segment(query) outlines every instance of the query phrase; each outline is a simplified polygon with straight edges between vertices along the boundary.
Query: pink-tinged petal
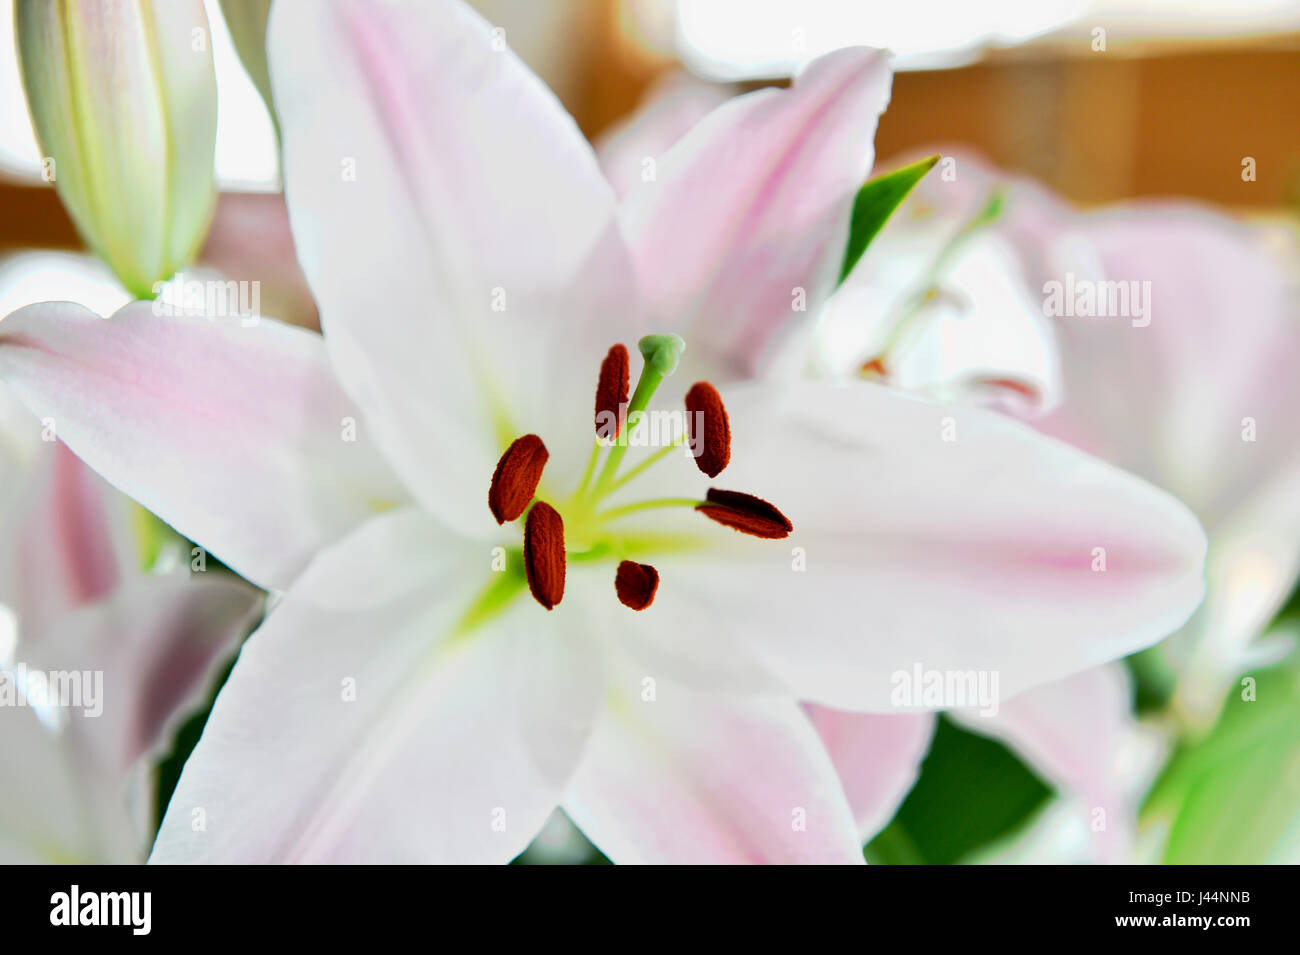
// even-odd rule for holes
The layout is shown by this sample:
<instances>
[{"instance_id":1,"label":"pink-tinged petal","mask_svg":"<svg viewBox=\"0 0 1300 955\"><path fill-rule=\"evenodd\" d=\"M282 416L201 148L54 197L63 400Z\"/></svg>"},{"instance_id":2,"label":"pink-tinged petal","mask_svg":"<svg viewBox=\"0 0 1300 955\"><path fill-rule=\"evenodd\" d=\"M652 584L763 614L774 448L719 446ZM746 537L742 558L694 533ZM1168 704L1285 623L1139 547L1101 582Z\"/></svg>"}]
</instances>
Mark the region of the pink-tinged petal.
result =
<instances>
[{"instance_id":1,"label":"pink-tinged petal","mask_svg":"<svg viewBox=\"0 0 1300 955\"><path fill-rule=\"evenodd\" d=\"M762 90L733 99L706 117L661 158L653 181L640 183L625 199L619 217L634 252L638 275L660 323L681 332L690 344L689 360L720 375L741 376L755 370L780 331L817 310L832 288L842 262L853 198L872 168L876 121L888 102L891 72L883 52L851 47L814 60L789 90ZM796 310L801 289L806 311Z\"/></svg>"},{"instance_id":2,"label":"pink-tinged petal","mask_svg":"<svg viewBox=\"0 0 1300 955\"><path fill-rule=\"evenodd\" d=\"M600 646L583 638L583 629L524 598L468 634L452 636L473 595L491 582L489 547L448 540L444 530L413 508L376 517L345 540L322 553L245 645L170 803L151 858L158 862L506 862L524 849L555 807L584 746L603 686ZM200 810L207 828L192 825Z\"/></svg>"},{"instance_id":3,"label":"pink-tinged petal","mask_svg":"<svg viewBox=\"0 0 1300 955\"><path fill-rule=\"evenodd\" d=\"M163 575L135 575L108 600L65 616L50 631L37 637L22 658L26 664L44 669L102 673L102 692L97 706L72 710L67 731L79 736L89 757L123 779L140 757L166 750L179 723L207 698L217 671L230 660L242 639L247 635L263 602L261 594L245 583L219 571L190 575L184 569Z\"/></svg>"},{"instance_id":4,"label":"pink-tinged petal","mask_svg":"<svg viewBox=\"0 0 1300 955\"><path fill-rule=\"evenodd\" d=\"M60 442L43 443L36 439L34 460L14 464L16 476L25 486L16 492L0 519L0 599L18 614L24 633L40 633L63 614L103 598L116 587L121 577L120 558L108 506L113 491ZM24 424L34 437L42 428L41 423L27 415Z\"/></svg>"},{"instance_id":5,"label":"pink-tinged petal","mask_svg":"<svg viewBox=\"0 0 1300 955\"><path fill-rule=\"evenodd\" d=\"M131 304L106 321L69 302L26 307L0 321L0 377L38 418L51 420L59 438L101 475L250 580L268 588L285 588L315 551L349 531L371 513L407 498L369 441L365 422L340 390L318 335L265 319L247 328L240 319L155 316L149 303Z\"/></svg>"},{"instance_id":6,"label":"pink-tinged petal","mask_svg":"<svg viewBox=\"0 0 1300 955\"><path fill-rule=\"evenodd\" d=\"M0 864L126 864L140 862L140 839L125 808L124 794L116 779L85 759L83 754L67 736L53 731L38 720L36 711L27 706L0 706ZM0 671L0 680L10 679Z\"/></svg>"},{"instance_id":7,"label":"pink-tinged petal","mask_svg":"<svg viewBox=\"0 0 1300 955\"><path fill-rule=\"evenodd\" d=\"M866 843L891 820L917 778L934 732L935 719L932 714L870 714L850 713L809 704L807 712L835 765L856 820L861 841Z\"/></svg>"},{"instance_id":8,"label":"pink-tinged petal","mask_svg":"<svg viewBox=\"0 0 1300 955\"><path fill-rule=\"evenodd\" d=\"M371 417L381 444L428 511L470 534L495 528L486 508L465 506L482 498L505 440L532 431L550 435L539 415L554 404L541 400L557 366L572 377L572 350L582 345L569 323L590 304L568 294L575 275L614 226L614 198L591 149L554 97L477 14L460 2L286 2L274 6L268 35L274 91L283 133L286 194L300 260L319 306L327 343L346 387ZM592 346L591 375L611 340L602 335Z\"/></svg>"},{"instance_id":9,"label":"pink-tinged petal","mask_svg":"<svg viewBox=\"0 0 1300 955\"><path fill-rule=\"evenodd\" d=\"M1271 234L1193 205L1147 203L1082 218L1077 224L1077 254L1061 266L1077 280L1148 283L1150 309L1143 316L1057 316L1066 393L1064 407L1037 426L1169 489L1189 504L1211 527L1300 457L1300 377L1294 373L1300 358L1300 309L1295 268L1269 241ZM1243 438L1248 420L1254 424L1254 440ZM1065 273L1052 276L1064 285Z\"/></svg>"},{"instance_id":10,"label":"pink-tinged petal","mask_svg":"<svg viewBox=\"0 0 1300 955\"><path fill-rule=\"evenodd\" d=\"M732 460L718 485L755 494L775 504L793 522L793 533L781 542L757 540L709 523L689 510L655 512L657 528L706 534L715 546L658 560L661 582L653 608L675 621L670 638L685 649L719 639L750 648L800 699L854 711L897 712L896 674L914 669L997 673L1002 698L1149 646L1182 624L1202 599L1205 538L1195 518L1168 494L1001 415L977 408L940 405L865 382L841 387L804 381L784 386L761 384L722 389L732 431ZM682 497L686 462L659 466L637 480L639 492Z\"/></svg>"},{"instance_id":11,"label":"pink-tinged petal","mask_svg":"<svg viewBox=\"0 0 1300 955\"><path fill-rule=\"evenodd\" d=\"M661 80L649 91L632 116L601 137L597 144L597 152L602 170L620 199L643 181L652 181L660 158L702 119L736 93L734 86L699 80L686 73L674 73Z\"/></svg>"},{"instance_id":12,"label":"pink-tinged petal","mask_svg":"<svg viewBox=\"0 0 1300 955\"><path fill-rule=\"evenodd\" d=\"M1050 417L1034 425L1161 485L1189 504L1205 524L1211 540L1206 606L1168 651L1183 675L1177 703L1182 715L1206 727L1213 722L1226 685L1244 668L1247 649L1291 591L1300 565L1300 418L1294 411L1300 404L1300 286L1296 240L1285 231L1249 226L1206 209L1178 203L1143 203L1079 218L1074 255L1062 264L1055 281L1135 283L1148 307L1141 316L1058 316L1066 402Z\"/></svg>"},{"instance_id":13,"label":"pink-tinged petal","mask_svg":"<svg viewBox=\"0 0 1300 955\"><path fill-rule=\"evenodd\" d=\"M1131 685L1122 664L1113 664L1084 671L1066 679L1028 690L1000 704L997 714L984 716L973 710L953 710L952 716L971 729L1003 742L1086 814L1082 826L1092 835L1087 857L1096 862L1119 863L1131 861L1140 792L1150 783L1149 770L1142 757L1149 748L1133 714Z\"/></svg>"},{"instance_id":14,"label":"pink-tinged petal","mask_svg":"<svg viewBox=\"0 0 1300 955\"><path fill-rule=\"evenodd\" d=\"M563 803L566 813L607 856L618 864L862 863L863 859L853 816L826 752L802 708L788 699L702 691L676 681L659 672L645 674L628 667L611 689L608 701ZM653 685L653 699L647 698L647 677Z\"/></svg>"}]
</instances>

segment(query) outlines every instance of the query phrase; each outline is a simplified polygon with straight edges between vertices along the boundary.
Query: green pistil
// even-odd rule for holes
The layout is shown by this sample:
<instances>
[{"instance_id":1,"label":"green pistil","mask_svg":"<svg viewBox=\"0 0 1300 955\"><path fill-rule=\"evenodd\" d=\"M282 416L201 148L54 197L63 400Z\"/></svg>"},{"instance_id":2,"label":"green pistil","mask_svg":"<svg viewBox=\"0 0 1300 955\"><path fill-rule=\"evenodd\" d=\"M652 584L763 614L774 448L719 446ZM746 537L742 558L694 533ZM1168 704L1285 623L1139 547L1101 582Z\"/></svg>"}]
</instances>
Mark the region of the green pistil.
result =
<instances>
[{"instance_id":1,"label":"green pistil","mask_svg":"<svg viewBox=\"0 0 1300 955\"><path fill-rule=\"evenodd\" d=\"M644 362L642 372L628 406L625 425L620 435L620 440L611 450L593 491L593 501L598 500L608 492L628 447L627 441L628 433L635 429L658 388L665 378L675 371L686 346L682 338L674 334L656 334L643 337L638 343Z\"/></svg>"},{"instance_id":2,"label":"green pistil","mask_svg":"<svg viewBox=\"0 0 1300 955\"><path fill-rule=\"evenodd\" d=\"M660 380L674 373L678 366L681 354L687 348L684 340L677 334L655 334L644 336L638 343L638 348L642 355L646 365L658 373Z\"/></svg>"}]
</instances>

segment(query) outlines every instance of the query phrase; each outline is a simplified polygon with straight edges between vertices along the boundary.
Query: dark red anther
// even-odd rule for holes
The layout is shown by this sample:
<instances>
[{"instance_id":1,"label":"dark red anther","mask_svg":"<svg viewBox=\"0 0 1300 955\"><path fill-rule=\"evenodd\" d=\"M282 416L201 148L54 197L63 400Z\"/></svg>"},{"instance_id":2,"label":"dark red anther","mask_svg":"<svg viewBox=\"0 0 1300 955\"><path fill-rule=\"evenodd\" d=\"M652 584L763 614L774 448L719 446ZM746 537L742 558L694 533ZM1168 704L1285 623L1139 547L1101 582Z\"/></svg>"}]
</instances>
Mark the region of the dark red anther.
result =
<instances>
[{"instance_id":1,"label":"dark red anther","mask_svg":"<svg viewBox=\"0 0 1300 955\"><path fill-rule=\"evenodd\" d=\"M776 507L761 498L740 492L715 489L708 489L705 502L697 506L696 510L713 520L743 533L766 539L783 539L793 531L793 525Z\"/></svg>"},{"instance_id":2,"label":"dark red anther","mask_svg":"<svg viewBox=\"0 0 1300 955\"><path fill-rule=\"evenodd\" d=\"M549 455L541 439L536 434L529 434L516 439L499 460L491 482L488 501L491 512L499 524L517 519L527 507L534 495Z\"/></svg>"},{"instance_id":3,"label":"dark red anther","mask_svg":"<svg viewBox=\"0 0 1300 955\"><path fill-rule=\"evenodd\" d=\"M653 566L624 559L618 566L615 579L615 586L618 598L625 606L637 611L643 610L650 606L654 599L659 582L659 574Z\"/></svg>"},{"instance_id":4,"label":"dark red anther","mask_svg":"<svg viewBox=\"0 0 1300 955\"><path fill-rule=\"evenodd\" d=\"M730 432L729 421L725 407L717 390L707 382L696 382L687 393L685 399L688 430L693 447L699 448L699 453L695 458L698 468L710 478L715 477L728 465L730 457Z\"/></svg>"},{"instance_id":5,"label":"dark red anther","mask_svg":"<svg viewBox=\"0 0 1300 955\"><path fill-rule=\"evenodd\" d=\"M526 576L530 592L541 605L550 610L561 602L565 584L566 558L563 520L555 509L543 501L537 501L530 510L525 523L524 544L524 559Z\"/></svg>"},{"instance_id":6,"label":"dark red anther","mask_svg":"<svg viewBox=\"0 0 1300 955\"><path fill-rule=\"evenodd\" d=\"M609 350L601 365L595 400L595 425L597 437L611 441L618 437L620 410L628 403L630 379L628 350L621 344L615 344Z\"/></svg>"}]
</instances>

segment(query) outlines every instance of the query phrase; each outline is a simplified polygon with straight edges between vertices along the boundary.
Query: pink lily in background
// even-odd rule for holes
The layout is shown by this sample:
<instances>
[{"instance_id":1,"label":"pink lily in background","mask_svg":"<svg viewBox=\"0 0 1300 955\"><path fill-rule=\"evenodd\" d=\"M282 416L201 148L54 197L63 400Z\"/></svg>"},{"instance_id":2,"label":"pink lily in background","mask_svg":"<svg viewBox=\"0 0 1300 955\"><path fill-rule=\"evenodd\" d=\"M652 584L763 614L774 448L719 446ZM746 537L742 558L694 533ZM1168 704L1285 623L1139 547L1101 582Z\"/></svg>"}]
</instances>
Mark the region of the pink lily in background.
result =
<instances>
[{"instance_id":1,"label":"pink lily in background","mask_svg":"<svg viewBox=\"0 0 1300 955\"><path fill-rule=\"evenodd\" d=\"M889 69L877 51L844 49L813 62L789 90L750 93L710 113L656 162L656 175L617 201L590 148L549 93L464 5L278 1L267 37L294 243L320 310L324 338L277 323L154 317L146 305L129 306L107 321L66 303L27 307L0 322L0 375L98 471L255 583L288 593L246 645L183 775L154 848L155 861L508 861L526 846L558 804L613 861L861 861L859 824L804 701L865 712L892 713L890 674L919 662L936 669L997 670L1008 694L1150 646L1200 602L1203 537L1194 519L1170 496L998 414L911 398L877 385L743 381L788 332L831 293L854 195L870 168L876 118L888 98ZM617 346L650 335L632 403L674 407L688 389L706 408L703 457L593 445L592 386L626 397ZM1111 554L1107 574L1089 569L1097 545ZM207 808L207 831L190 826L197 806Z\"/></svg>"},{"instance_id":2,"label":"pink lily in background","mask_svg":"<svg viewBox=\"0 0 1300 955\"><path fill-rule=\"evenodd\" d=\"M1178 677L1174 709L1191 728L1204 729L1213 722L1233 681L1273 651L1254 644L1295 585L1300 567L1300 382L1294 372L1300 354L1300 242L1283 227L1252 226L1190 204L1145 202L1077 218L1065 233L1056 280L1064 288L1068 274L1079 285L1100 280L1127 285L1133 305L1144 298L1146 314L1057 316L1065 400L1054 413L1035 423L1040 429L1124 467L1179 496L1203 521L1210 539L1206 602L1186 626L1161 648Z\"/></svg>"},{"instance_id":3,"label":"pink lily in background","mask_svg":"<svg viewBox=\"0 0 1300 955\"><path fill-rule=\"evenodd\" d=\"M0 860L7 862L139 862L146 856L152 833L153 805L150 761L168 747L177 724L204 700L216 675L251 626L261 597L246 584L218 571L192 575L185 569L145 571L133 518L138 509L94 474L59 442L41 440L53 425L34 420L0 388L0 691ZM79 699L49 699L59 684L50 682L51 671L76 680Z\"/></svg>"},{"instance_id":4,"label":"pink lily in background","mask_svg":"<svg viewBox=\"0 0 1300 955\"><path fill-rule=\"evenodd\" d=\"M943 149L940 163L915 188L819 316L808 344L814 374L881 380L914 393L1007 408L1033 417L1059 402L1060 374L1051 324L1043 315L1039 287L1054 264L1051 241L1071 210L1036 183L996 170L965 150Z\"/></svg>"},{"instance_id":5,"label":"pink lily in background","mask_svg":"<svg viewBox=\"0 0 1300 955\"><path fill-rule=\"evenodd\" d=\"M1160 653L1176 676L1174 711L1193 730L1210 726L1233 679L1286 648L1253 643L1276 613L1300 574L1300 515L1295 490L1300 474L1300 451L1292 413L1300 394L1288 369L1300 356L1295 241L1284 230L1253 227L1187 204L1149 203L1080 216L1032 185L980 168L979 190L991 182L1008 200L987 232L1004 240L1016 263L1009 280L1023 283L1018 298L1045 302L1053 285L1108 293L1106 283L1124 283L1133 297L1129 314L1059 314L1048 319L1060 366L1054 402L1019 408L1038 428L1163 486L1191 506L1207 527L1210 544L1206 601L1189 623L1161 646ZM1099 670L1010 699L995 719L964 718L970 727L1005 742L1060 791L1073 808L1053 809L1014 852L1046 848L1055 860L1122 862L1135 858L1138 803L1156 768L1155 755L1161 748L1151 728L1138 725L1124 674ZM969 178L964 187L931 178L899 212L904 222L913 201L963 215L973 203ZM865 264L890 268L890 223ZM925 331L939 351L953 344ZM1024 382L1007 370L988 377Z\"/></svg>"}]
</instances>

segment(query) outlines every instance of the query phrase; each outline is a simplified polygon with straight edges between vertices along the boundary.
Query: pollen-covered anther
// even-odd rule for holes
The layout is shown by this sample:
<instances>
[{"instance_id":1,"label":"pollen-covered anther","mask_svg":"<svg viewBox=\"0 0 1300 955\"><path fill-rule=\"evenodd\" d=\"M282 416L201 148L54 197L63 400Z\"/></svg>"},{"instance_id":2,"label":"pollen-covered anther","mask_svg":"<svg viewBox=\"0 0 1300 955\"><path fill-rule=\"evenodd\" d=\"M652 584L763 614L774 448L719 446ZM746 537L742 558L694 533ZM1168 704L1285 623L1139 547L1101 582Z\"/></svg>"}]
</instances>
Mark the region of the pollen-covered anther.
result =
<instances>
[{"instance_id":1,"label":"pollen-covered anther","mask_svg":"<svg viewBox=\"0 0 1300 955\"><path fill-rule=\"evenodd\" d=\"M527 583L534 598L549 611L561 602L564 593L566 566L564 528L562 517L553 507L543 501L537 501L530 510L525 523L524 544L524 560Z\"/></svg>"},{"instance_id":2,"label":"pollen-covered anther","mask_svg":"<svg viewBox=\"0 0 1300 955\"><path fill-rule=\"evenodd\" d=\"M710 488L706 496L706 502L697 506L696 510L712 520L746 534L765 539L783 539L793 531L793 525L775 506L760 498L745 493Z\"/></svg>"},{"instance_id":3,"label":"pollen-covered anther","mask_svg":"<svg viewBox=\"0 0 1300 955\"><path fill-rule=\"evenodd\" d=\"M729 464L731 439L729 421L725 407L717 390L707 382L696 382L686 394L685 399L688 431L693 447L699 450L695 458L697 467L710 478L717 476Z\"/></svg>"},{"instance_id":4,"label":"pollen-covered anther","mask_svg":"<svg viewBox=\"0 0 1300 955\"><path fill-rule=\"evenodd\" d=\"M889 375L883 356L878 356L869 360L863 362L859 369L859 373L864 377L881 378L887 378Z\"/></svg>"},{"instance_id":5,"label":"pollen-covered anther","mask_svg":"<svg viewBox=\"0 0 1300 955\"><path fill-rule=\"evenodd\" d=\"M623 344L615 344L609 350L601 365L595 400L595 425L597 437L607 440L617 439L620 427L619 415L622 408L626 406L629 397L630 375L629 352Z\"/></svg>"},{"instance_id":6,"label":"pollen-covered anther","mask_svg":"<svg viewBox=\"0 0 1300 955\"><path fill-rule=\"evenodd\" d=\"M527 434L515 440L499 460L491 482L488 500L490 509L498 524L517 519L524 511L534 496L549 455L541 439L536 434Z\"/></svg>"},{"instance_id":7,"label":"pollen-covered anther","mask_svg":"<svg viewBox=\"0 0 1300 955\"><path fill-rule=\"evenodd\" d=\"M659 584L659 574L653 566L623 559L616 570L615 585L618 598L622 604L636 611L644 610L652 604Z\"/></svg>"}]
</instances>

